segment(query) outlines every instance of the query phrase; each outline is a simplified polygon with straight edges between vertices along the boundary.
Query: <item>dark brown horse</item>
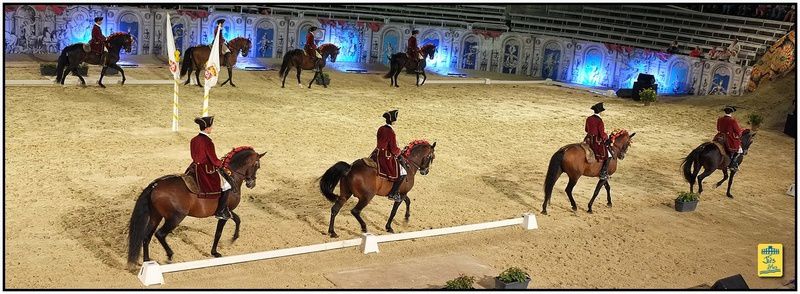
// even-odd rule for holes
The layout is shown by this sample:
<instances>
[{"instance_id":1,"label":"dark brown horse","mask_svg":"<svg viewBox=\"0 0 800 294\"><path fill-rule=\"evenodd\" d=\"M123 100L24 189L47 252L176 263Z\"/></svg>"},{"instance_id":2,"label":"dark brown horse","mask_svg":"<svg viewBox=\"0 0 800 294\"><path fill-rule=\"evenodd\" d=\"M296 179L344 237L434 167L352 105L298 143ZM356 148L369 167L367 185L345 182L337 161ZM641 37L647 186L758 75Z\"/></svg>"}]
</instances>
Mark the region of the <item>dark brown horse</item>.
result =
<instances>
[{"instance_id":1,"label":"dark brown horse","mask_svg":"<svg viewBox=\"0 0 800 294\"><path fill-rule=\"evenodd\" d=\"M213 216L218 203L217 199L200 198L189 191L180 176L172 175L167 175L153 181L147 186L136 201L129 224L128 253L128 264L130 268L134 267L142 249L143 261L150 261L149 244L154 233L165 250L169 261L173 259L173 252L166 241L166 236L181 223L186 216L201 218ZM232 218L236 226L233 237L234 241L239 237L240 217L232 211L239 205L241 192L240 187L244 181L247 187L253 189L256 185L256 174L260 166L260 160L264 153L259 154L249 147L241 147L235 149L226 155L222 160L231 171L233 183L230 183L233 189L227 203L232 213ZM211 254L216 257L222 256L217 251L217 245L224 227L226 220L218 220L215 236L212 247ZM156 231L157 227L162 219L166 219L164 225Z\"/></svg>"},{"instance_id":2,"label":"dark brown horse","mask_svg":"<svg viewBox=\"0 0 800 294\"><path fill-rule=\"evenodd\" d=\"M319 45L318 49L322 58L315 63L310 56L307 55L303 49L295 49L288 52L284 55L282 64L279 72L279 76L282 80L282 88L285 88L285 81L291 68L296 68L298 86L302 88L302 84L300 80L301 72L303 70L313 70L315 67L319 69L309 83L308 88L311 88L312 83L316 80L318 76L322 75L322 69L326 66L326 61L330 56L331 62L335 63L340 51L340 48L330 43ZM326 89L328 85L323 82L323 85Z\"/></svg>"},{"instance_id":3,"label":"dark brown horse","mask_svg":"<svg viewBox=\"0 0 800 294\"><path fill-rule=\"evenodd\" d=\"M362 232L367 232L366 224L360 215L363 208L368 205L376 194L386 196L391 191L392 182L378 176L377 170L367 165L363 159L358 159L351 165L342 161L338 162L326 171L320 179L320 191L328 200L335 203L331 209L331 215L328 233L334 238L338 237L334 229L335 218L341 208L352 194L358 198L358 202L351 212L360 224ZM435 141L432 146L426 141L413 141L402 153L408 165L407 170L407 176L397 191L403 198L406 204L405 221L410 218L410 200L406 194L413 188L417 170L423 175L428 174L430 166L435 158ZM387 232L394 233L391 224L401 202L395 202L385 228ZM333 191L338 183L340 190L340 195L336 195Z\"/></svg>"},{"instance_id":4,"label":"dark brown horse","mask_svg":"<svg viewBox=\"0 0 800 294\"><path fill-rule=\"evenodd\" d=\"M573 212L577 210L577 206L572 195L572 191L578 180L581 176L598 177L603 163L599 161L592 163L587 162L585 151L579 143L563 146L551 157L548 170L545 181L544 188L545 196L543 204L542 214L547 215L547 206L550 201L553 188L557 180L563 172L568 174L569 182L565 191L570 200ZM621 130L609 136L612 141L611 147L612 151L612 155L608 167L608 175L612 175L616 170L618 160L623 160L633 137L636 133L628 134L627 130ZM600 188L604 186L607 192L608 207L612 206L610 190L610 186L607 180L600 180L588 205L588 212L592 213L592 205L599 192Z\"/></svg>"},{"instance_id":5,"label":"dark brown horse","mask_svg":"<svg viewBox=\"0 0 800 294\"><path fill-rule=\"evenodd\" d=\"M116 64L120 59L120 52L123 48L128 53L130 53L134 39L129 33L121 32L110 35L106 40L108 51L100 55L92 53L87 53L84 49L84 43L78 43L65 47L62 51L58 59L56 74L56 83L64 84L67 74L71 72L80 79L82 86L86 84L84 78L78 73L77 69L82 62L94 65L102 65L101 74L97 84L105 89L102 80L108 67L114 68L120 72L122 76L121 85L126 81L124 70Z\"/></svg>"},{"instance_id":6,"label":"dark brown horse","mask_svg":"<svg viewBox=\"0 0 800 294\"><path fill-rule=\"evenodd\" d=\"M436 46L432 44L427 44L420 48L424 59L418 62L414 59L408 57L406 53L396 53L391 56L390 61L390 71L383 78L390 78L390 86L398 87L397 78L404 68L411 71L416 71L416 86L423 85L427 78L424 70L426 66L425 58L433 60L436 50ZM420 73L423 77L423 80L420 84Z\"/></svg>"},{"instance_id":7,"label":"dark brown horse","mask_svg":"<svg viewBox=\"0 0 800 294\"><path fill-rule=\"evenodd\" d=\"M698 185L698 194L703 193L703 188L702 183L705 178L713 173L717 170L722 170L723 174L723 178L715 184L714 188L721 186L726 180L728 181L727 192L727 197L732 198L731 188L736 171L731 170L729 178L728 171L728 167L730 163L730 157L726 154L722 154L713 142L707 142L702 144L689 153L682 163L681 166L684 178L690 185L690 192L694 192L693 188L696 181ZM743 154L737 158L737 163L741 164L744 155L746 155L755 137L756 133L747 129L742 132L742 146ZM702 166L703 172L699 173Z\"/></svg>"},{"instance_id":8,"label":"dark brown horse","mask_svg":"<svg viewBox=\"0 0 800 294\"><path fill-rule=\"evenodd\" d=\"M181 77L187 74L187 79L184 85L190 84L192 70L195 72L197 86L201 86L200 82L199 75L204 69L211 52L211 46L205 45L200 45L185 49L184 56L181 67ZM238 56L240 52L243 57L248 57L252 44L249 39L241 37L237 37L226 43L231 53L226 57L220 53L220 66L227 66L228 74L228 79L222 83L222 87L229 81L232 87L236 87L232 80L232 76L233 68L237 62Z\"/></svg>"}]
</instances>

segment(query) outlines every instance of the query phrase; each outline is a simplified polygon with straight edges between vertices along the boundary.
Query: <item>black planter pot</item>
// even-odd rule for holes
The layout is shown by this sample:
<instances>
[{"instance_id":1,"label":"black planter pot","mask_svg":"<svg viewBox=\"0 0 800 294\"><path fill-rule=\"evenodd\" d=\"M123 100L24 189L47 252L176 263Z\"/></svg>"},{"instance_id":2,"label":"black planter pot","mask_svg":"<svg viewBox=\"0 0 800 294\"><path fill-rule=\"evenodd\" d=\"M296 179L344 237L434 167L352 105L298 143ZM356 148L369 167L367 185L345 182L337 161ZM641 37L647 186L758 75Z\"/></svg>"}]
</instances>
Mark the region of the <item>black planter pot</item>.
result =
<instances>
[{"instance_id":1,"label":"black planter pot","mask_svg":"<svg viewBox=\"0 0 800 294\"><path fill-rule=\"evenodd\" d=\"M676 198L675 203L675 210L679 212L687 212L694 211L699 201L699 200L692 201L686 202L678 201Z\"/></svg>"},{"instance_id":2,"label":"black planter pot","mask_svg":"<svg viewBox=\"0 0 800 294\"><path fill-rule=\"evenodd\" d=\"M532 279L528 278L524 281L522 282L518 282L506 283L502 281L497 277L495 277L495 289L527 289L528 286L531 280Z\"/></svg>"}]
</instances>

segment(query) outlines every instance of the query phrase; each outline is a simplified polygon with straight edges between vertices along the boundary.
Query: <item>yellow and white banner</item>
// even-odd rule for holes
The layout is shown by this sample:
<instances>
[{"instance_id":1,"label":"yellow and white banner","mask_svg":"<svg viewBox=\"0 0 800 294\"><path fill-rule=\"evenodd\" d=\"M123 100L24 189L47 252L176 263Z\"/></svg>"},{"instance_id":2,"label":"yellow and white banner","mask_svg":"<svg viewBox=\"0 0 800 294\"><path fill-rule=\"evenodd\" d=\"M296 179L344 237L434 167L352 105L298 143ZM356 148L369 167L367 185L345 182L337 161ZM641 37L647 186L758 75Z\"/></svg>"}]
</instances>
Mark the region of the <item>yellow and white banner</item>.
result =
<instances>
[{"instance_id":1,"label":"yellow and white banner","mask_svg":"<svg viewBox=\"0 0 800 294\"><path fill-rule=\"evenodd\" d=\"M178 131L179 111L179 90L180 68L180 52L175 49L175 43L169 14L167 12L166 19L167 53L169 60L169 69L173 76L174 83L173 100L173 110L172 131L176 132Z\"/></svg>"},{"instance_id":2,"label":"yellow and white banner","mask_svg":"<svg viewBox=\"0 0 800 294\"><path fill-rule=\"evenodd\" d=\"M209 58L205 66L204 81L205 79L204 90L205 90L202 114L203 117L208 116L208 107L210 89L216 85L218 81L218 77L220 69L219 50L219 38L218 36L221 32L221 26L218 25L214 35L214 39Z\"/></svg>"}]
</instances>

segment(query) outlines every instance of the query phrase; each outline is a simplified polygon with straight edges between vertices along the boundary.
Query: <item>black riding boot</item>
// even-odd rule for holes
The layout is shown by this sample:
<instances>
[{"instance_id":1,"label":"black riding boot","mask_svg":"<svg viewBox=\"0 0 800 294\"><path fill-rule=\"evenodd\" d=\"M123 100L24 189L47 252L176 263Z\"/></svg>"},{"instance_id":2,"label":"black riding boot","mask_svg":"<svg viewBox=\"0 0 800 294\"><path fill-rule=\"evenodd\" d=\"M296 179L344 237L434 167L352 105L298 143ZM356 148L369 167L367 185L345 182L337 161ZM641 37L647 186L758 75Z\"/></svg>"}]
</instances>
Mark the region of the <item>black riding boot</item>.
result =
<instances>
[{"instance_id":1,"label":"black riding boot","mask_svg":"<svg viewBox=\"0 0 800 294\"><path fill-rule=\"evenodd\" d=\"M738 167L738 162L737 162L740 155L740 153L733 153L733 154L730 158L730 160L729 169L735 172L738 171L739 165Z\"/></svg>"},{"instance_id":2,"label":"black riding boot","mask_svg":"<svg viewBox=\"0 0 800 294\"><path fill-rule=\"evenodd\" d=\"M215 212L215 216L217 219L226 220L231 218L231 213L227 205L228 196L229 196L231 190L226 190L228 191L223 191L219 199L218 206Z\"/></svg>"},{"instance_id":3,"label":"black riding boot","mask_svg":"<svg viewBox=\"0 0 800 294\"><path fill-rule=\"evenodd\" d=\"M390 192L389 191L388 197L396 202L400 202L403 200L401 196L398 192L400 186L403 182L406 176L402 175L394 182Z\"/></svg>"},{"instance_id":4,"label":"black riding boot","mask_svg":"<svg viewBox=\"0 0 800 294\"><path fill-rule=\"evenodd\" d=\"M416 73L420 73L422 72L421 67L422 60L418 60L417 63L417 65L415 71Z\"/></svg>"},{"instance_id":5,"label":"black riding boot","mask_svg":"<svg viewBox=\"0 0 800 294\"><path fill-rule=\"evenodd\" d=\"M608 180L608 167L609 161L612 159L609 157L604 160L600 171L600 175L599 176L600 180Z\"/></svg>"}]
</instances>

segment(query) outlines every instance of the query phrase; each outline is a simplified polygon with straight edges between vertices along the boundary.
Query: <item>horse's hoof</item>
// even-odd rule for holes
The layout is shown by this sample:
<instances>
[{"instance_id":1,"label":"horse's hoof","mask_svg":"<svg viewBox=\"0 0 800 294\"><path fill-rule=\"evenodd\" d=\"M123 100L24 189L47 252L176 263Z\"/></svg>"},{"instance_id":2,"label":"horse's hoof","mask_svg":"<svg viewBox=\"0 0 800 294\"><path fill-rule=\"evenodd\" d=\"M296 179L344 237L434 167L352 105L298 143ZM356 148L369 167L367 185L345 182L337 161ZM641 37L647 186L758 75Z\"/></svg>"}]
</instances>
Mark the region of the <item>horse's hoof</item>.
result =
<instances>
[{"instance_id":1,"label":"horse's hoof","mask_svg":"<svg viewBox=\"0 0 800 294\"><path fill-rule=\"evenodd\" d=\"M607 207L611 208L613 206L612 203L607 203Z\"/></svg>"},{"instance_id":2,"label":"horse's hoof","mask_svg":"<svg viewBox=\"0 0 800 294\"><path fill-rule=\"evenodd\" d=\"M388 233L395 233L393 229L391 227L387 227L386 230Z\"/></svg>"},{"instance_id":3,"label":"horse's hoof","mask_svg":"<svg viewBox=\"0 0 800 294\"><path fill-rule=\"evenodd\" d=\"M393 86L396 88L399 88L399 86L397 85Z\"/></svg>"},{"instance_id":4,"label":"horse's hoof","mask_svg":"<svg viewBox=\"0 0 800 294\"><path fill-rule=\"evenodd\" d=\"M732 199L735 197L731 194L727 194L727 198L728 197Z\"/></svg>"},{"instance_id":5,"label":"horse's hoof","mask_svg":"<svg viewBox=\"0 0 800 294\"><path fill-rule=\"evenodd\" d=\"M298 84L298 87L302 89L303 87L303 85L302 84Z\"/></svg>"},{"instance_id":6,"label":"horse's hoof","mask_svg":"<svg viewBox=\"0 0 800 294\"><path fill-rule=\"evenodd\" d=\"M239 237L238 233L236 236L235 234L232 238L232 241L236 241Z\"/></svg>"},{"instance_id":7,"label":"horse's hoof","mask_svg":"<svg viewBox=\"0 0 800 294\"><path fill-rule=\"evenodd\" d=\"M572 209L573 211L577 211L577 207L575 206L573 206Z\"/></svg>"},{"instance_id":8,"label":"horse's hoof","mask_svg":"<svg viewBox=\"0 0 800 294\"><path fill-rule=\"evenodd\" d=\"M544 210L540 213L543 215L548 215L548 212L545 210Z\"/></svg>"},{"instance_id":9,"label":"horse's hoof","mask_svg":"<svg viewBox=\"0 0 800 294\"><path fill-rule=\"evenodd\" d=\"M102 84L97 84L102 88L106 88L106 86Z\"/></svg>"},{"instance_id":10,"label":"horse's hoof","mask_svg":"<svg viewBox=\"0 0 800 294\"><path fill-rule=\"evenodd\" d=\"M368 232L366 227L365 227L361 229L362 233L367 233Z\"/></svg>"},{"instance_id":11,"label":"horse's hoof","mask_svg":"<svg viewBox=\"0 0 800 294\"><path fill-rule=\"evenodd\" d=\"M235 86L232 82L231 85L232 87L236 87L236 84Z\"/></svg>"},{"instance_id":12,"label":"horse's hoof","mask_svg":"<svg viewBox=\"0 0 800 294\"><path fill-rule=\"evenodd\" d=\"M410 221L410 216L405 216L404 220L406 223Z\"/></svg>"},{"instance_id":13,"label":"horse's hoof","mask_svg":"<svg viewBox=\"0 0 800 294\"><path fill-rule=\"evenodd\" d=\"M331 238L337 238L339 237L337 233L333 232L329 232Z\"/></svg>"},{"instance_id":14,"label":"horse's hoof","mask_svg":"<svg viewBox=\"0 0 800 294\"><path fill-rule=\"evenodd\" d=\"M211 254L215 257L218 258L223 256L219 253L217 252L212 252Z\"/></svg>"},{"instance_id":15,"label":"horse's hoof","mask_svg":"<svg viewBox=\"0 0 800 294\"><path fill-rule=\"evenodd\" d=\"M586 211L590 214L593 214L593 211L591 210Z\"/></svg>"}]
</instances>

